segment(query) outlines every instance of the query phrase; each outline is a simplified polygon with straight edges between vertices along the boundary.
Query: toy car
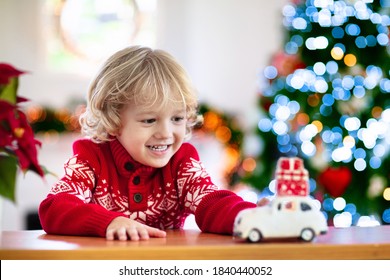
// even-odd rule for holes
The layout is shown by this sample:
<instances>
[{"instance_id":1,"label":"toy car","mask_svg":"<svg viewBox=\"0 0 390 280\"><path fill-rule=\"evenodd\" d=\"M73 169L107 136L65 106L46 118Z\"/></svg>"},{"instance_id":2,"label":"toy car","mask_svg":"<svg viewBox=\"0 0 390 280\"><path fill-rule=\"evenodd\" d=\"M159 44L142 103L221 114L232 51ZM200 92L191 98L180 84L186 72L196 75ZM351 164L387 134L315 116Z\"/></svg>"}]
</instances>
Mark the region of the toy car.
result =
<instances>
[{"instance_id":1,"label":"toy car","mask_svg":"<svg viewBox=\"0 0 390 280\"><path fill-rule=\"evenodd\" d=\"M258 242L263 239L268 238L289 238L296 237L308 242L312 241L315 236L326 233L328 229L326 219L324 215L316 204L314 199L308 196L276 196L268 205L241 211L237 216L234 223L233 235L238 238L245 239L251 242Z\"/></svg>"}]
</instances>

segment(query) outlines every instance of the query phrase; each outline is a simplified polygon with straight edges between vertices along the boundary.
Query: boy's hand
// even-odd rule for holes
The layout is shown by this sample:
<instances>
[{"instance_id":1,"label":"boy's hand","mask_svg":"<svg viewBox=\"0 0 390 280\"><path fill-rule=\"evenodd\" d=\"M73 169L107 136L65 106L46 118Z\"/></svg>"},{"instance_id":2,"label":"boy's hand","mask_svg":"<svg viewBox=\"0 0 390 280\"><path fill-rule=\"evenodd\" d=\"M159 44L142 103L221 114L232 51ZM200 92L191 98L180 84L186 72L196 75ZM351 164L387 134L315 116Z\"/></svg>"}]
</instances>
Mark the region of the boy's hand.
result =
<instances>
[{"instance_id":1,"label":"boy's hand","mask_svg":"<svg viewBox=\"0 0 390 280\"><path fill-rule=\"evenodd\" d=\"M146 240L152 237L159 237L161 238L166 237L166 232L156 228L151 227L130 219L125 217L116 217L108 226L106 232L106 240L112 240L116 239L121 240L135 240L133 241L142 240Z\"/></svg>"}]
</instances>

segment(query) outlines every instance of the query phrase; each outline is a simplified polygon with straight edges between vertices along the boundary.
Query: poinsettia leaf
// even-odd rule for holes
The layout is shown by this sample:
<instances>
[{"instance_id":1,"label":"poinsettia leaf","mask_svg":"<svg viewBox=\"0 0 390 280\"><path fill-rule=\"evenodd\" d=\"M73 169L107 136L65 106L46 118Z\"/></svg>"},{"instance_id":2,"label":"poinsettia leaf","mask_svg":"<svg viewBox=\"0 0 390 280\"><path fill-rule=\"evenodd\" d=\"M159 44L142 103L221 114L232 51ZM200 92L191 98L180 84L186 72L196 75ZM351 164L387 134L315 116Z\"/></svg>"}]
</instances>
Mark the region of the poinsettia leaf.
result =
<instances>
[{"instance_id":1,"label":"poinsettia leaf","mask_svg":"<svg viewBox=\"0 0 390 280\"><path fill-rule=\"evenodd\" d=\"M12 201L13 202L15 202L15 190L16 178L17 164L17 160L16 158L12 156L0 155L0 195Z\"/></svg>"},{"instance_id":2,"label":"poinsettia leaf","mask_svg":"<svg viewBox=\"0 0 390 280\"><path fill-rule=\"evenodd\" d=\"M15 78L11 78L9 83L3 87L0 93L0 99L3 100L7 101L12 104L16 104L17 100L17 94L18 82L18 78L14 77Z\"/></svg>"}]
</instances>

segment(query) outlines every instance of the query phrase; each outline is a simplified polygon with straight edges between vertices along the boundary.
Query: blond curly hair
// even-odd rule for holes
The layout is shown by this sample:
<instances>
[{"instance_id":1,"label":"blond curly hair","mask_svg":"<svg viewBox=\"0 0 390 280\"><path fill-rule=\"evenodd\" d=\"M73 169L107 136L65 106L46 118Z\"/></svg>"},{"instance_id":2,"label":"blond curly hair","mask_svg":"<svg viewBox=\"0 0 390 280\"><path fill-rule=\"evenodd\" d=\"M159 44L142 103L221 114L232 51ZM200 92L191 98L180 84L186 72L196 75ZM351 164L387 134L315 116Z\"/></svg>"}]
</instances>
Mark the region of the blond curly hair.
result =
<instances>
[{"instance_id":1,"label":"blond curly hair","mask_svg":"<svg viewBox=\"0 0 390 280\"><path fill-rule=\"evenodd\" d=\"M159 104L164 107L168 102L178 102L186 107L187 121L187 139L191 134L191 130L194 125L202 121L197 112L198 103L196 93L185 71L175 59L168 53L162 50L139 46L132 46L121 50L109 57L93 80L88 91L86 111L79 117L82 133L97 143L113 140L113 136L117 135L122 125L121 114L122 108L130 102L144 106Z\"/></svg>"}]
</instances>

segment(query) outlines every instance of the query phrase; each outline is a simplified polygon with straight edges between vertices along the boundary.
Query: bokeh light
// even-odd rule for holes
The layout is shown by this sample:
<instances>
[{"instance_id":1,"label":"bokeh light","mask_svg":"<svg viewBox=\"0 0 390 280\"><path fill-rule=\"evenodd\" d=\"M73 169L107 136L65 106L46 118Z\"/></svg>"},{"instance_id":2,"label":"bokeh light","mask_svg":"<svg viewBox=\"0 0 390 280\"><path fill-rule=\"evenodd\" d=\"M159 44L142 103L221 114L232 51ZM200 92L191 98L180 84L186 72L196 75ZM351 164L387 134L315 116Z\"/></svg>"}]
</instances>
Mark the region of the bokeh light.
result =
<instances>
[{"instance_id":1,"label":"bokeh light","mask_svg":"<svg viewBox=\"0 0 390 280\"><path fill-rule=\"evenodd\" d=\"M332 47L331 54L332 58L336 60L340 60L342 59L344 55L344 51L339 47L334 47L333 49Z\"/></svg>"},{"instance_id":2,"label":"bokeh light","mask_svg":"<svg viewBox=\"0 0 390 280\"><path fill-rule=\"evenodd\" d=\"M355 55L351 54L346 54L344 58L344 62L347 66L351 67L356 65L357 61L357 59Z\"/></svg>"}]
</instances>

